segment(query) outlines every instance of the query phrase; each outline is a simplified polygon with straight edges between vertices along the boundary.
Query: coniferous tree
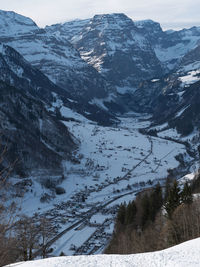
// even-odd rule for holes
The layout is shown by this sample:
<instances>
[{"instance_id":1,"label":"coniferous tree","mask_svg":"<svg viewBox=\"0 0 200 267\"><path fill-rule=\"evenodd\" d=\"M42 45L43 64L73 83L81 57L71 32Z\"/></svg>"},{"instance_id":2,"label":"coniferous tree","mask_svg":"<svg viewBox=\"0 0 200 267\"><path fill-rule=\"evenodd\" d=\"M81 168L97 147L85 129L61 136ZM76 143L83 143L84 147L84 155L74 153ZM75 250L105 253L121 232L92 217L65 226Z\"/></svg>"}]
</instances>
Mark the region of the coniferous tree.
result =
<instances>
[{"instance_id":1,"label":"coniferous tree","mask_svg":"<svg viewBox=\"0 0 200 267\"><path fill-rule=\"evenodd\" d=\"M179 206L180 202L180 189L176 180L175 179L174 183L169 192L168 198L165 204L165 208L168 216L170 219L175 209Z\"/></svg>"},{"instance_id":2,"label":"coniferous tree","mask_svg":"<svg viewBox=\"0 0 200 267\"><path fill-rule=\"evenodd\" d=\"M164 200L167 201L169 194L170 191L172 186L172 178L168 177L167 176L165 183L165 191Z\"/></svg>"},{"instance_id":3,"label":"coniferous tree","mask_svg":"<svg viewBox=\"0 0 200 267\"><path fill-rule=\"evenodd\" d=\"M126 211L126 207L125 203L123 204L121 204L118 211L117 216L117 221L121 223L122 224L126 223L125 222Z\"/></svg>"},{"instance_id":4,"label":"coniferous tree","mask_svg":"<svg viewBox=\"0 0 200 267\"><path fill-rule=\"evenodd\" d=\"M154 188L152 193L150 197L151 204L150 208L151 206L150 217L151 221L154 221L157 213L159 211L163 204L163 202L162 189L159 183L158 183L155 188Z\"/></svg>"},{"instance_id":5,"label":"coniferous tree","mask_svg":"<svg viewBox=\"0 0 200 267\"><path fill-rule=\"evenodd\" d=\"M141 227L144 228L146 224L150 217L151 205L150 200L149 202L149 198L147 194L146 193L142 199L141 206L142 211L141 222Z\"/></svg>"},{"instance_id":6,"label":"coniferous tree","mask_svg":"<svg viewBox=\"0 0 200 267\"><path fill-rule=\"evenodd\" d=\"M132 224L134 221L137 211L137 210L136 206L135 201L131 201L133 202L129 202L128 206L127 204L125 219L125 224Z\"/></svg>"},{"instance_id":7,"label":"coniferous tree","mask_svg":"<svg viewBox=\"0 0 200 267\"><path fill-rule=\"evenodd\" d=\"M187 181L184 185L184 187L181 193L181 202L185 204L189 204L188 205L192 203L193 201L192 190Z\"/></svg>"},{"instance_id":8,"label":"coniferous tree","mask_svg":"<svg viewBox=\"0 0 200 267\"><path fill-rule=\"evenodd\" d=\"M195 176L192 182L191 187L192 188L192 192L197 193L199 193L200 191L200 170L198 170L198 172Z\"/></svg>"}]
</instances>

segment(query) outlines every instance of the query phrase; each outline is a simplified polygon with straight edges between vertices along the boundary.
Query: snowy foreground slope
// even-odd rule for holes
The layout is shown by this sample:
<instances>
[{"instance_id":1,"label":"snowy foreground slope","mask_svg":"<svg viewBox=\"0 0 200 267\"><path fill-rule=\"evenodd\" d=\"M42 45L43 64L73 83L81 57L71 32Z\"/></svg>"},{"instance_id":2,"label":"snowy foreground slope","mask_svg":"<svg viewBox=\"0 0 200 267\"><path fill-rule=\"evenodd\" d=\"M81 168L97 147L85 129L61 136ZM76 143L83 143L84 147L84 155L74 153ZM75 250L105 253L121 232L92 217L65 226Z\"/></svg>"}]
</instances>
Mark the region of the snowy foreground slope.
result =
<instances>
[{"instance_id":1,"label":"snowy foreground slope","mask_svg":"<svg viewBox=\"0 0 200 267\"><path fill-rule=\"evenodd\" d=\"M15 264L9 266L32 267L44 267L42 266L49 267L80 267L102 267L100 266L126 267L130 266L135 267L145 266L154 267L154 266L159 267L163 266L174 267L183 267L187 266L191 267L196 266L200 266L200 238L198 238L193 240L185 242L179 245L172 247L168 249L156 252L127 255L106 255L84 256L79 256L59 257L51 258L47 259Z\"/></svg>"}]
</instances>

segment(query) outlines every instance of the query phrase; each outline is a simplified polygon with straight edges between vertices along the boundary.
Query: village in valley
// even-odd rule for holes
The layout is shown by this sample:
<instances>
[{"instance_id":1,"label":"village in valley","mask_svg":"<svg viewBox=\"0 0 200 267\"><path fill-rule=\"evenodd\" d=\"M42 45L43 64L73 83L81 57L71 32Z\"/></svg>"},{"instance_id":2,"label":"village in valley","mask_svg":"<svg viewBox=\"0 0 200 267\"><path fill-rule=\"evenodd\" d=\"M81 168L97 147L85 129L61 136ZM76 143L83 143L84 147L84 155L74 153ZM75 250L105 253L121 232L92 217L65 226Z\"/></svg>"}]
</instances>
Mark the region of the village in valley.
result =
<instances>
[{"instance_id":1,"label":"village in valley","mask_svg":"<svg viewBox=\"0 0 200 267\"><path fill-rule=\"evenodd\" d=\"M158 182L162 184L172 169L180 167L181 163L179 157L181 154L185 162L191 162L191 159L184 144L177 142L172 131L173 139L169 140L162 136L161 137L142 134L140 130L149 127L150 123L148 118L135 113L128 116L119 118L122 122L115 127L104 127L90 121L75 112L74 115L77 121L62 121L80 142L80 148L74 152L74 162L63 162L63 167L64 171L62 177L47 177L36 175L27 186L23 198L18 198L22 203L22 211L31 216L36 213L41 214L53 221L58 230L48 241L48 247L51 248L50 255L59 256L60 254L69 255L83 255L98 254L103 252L112 236L118 207L122 203L131 201L142 190L147 189L157 184ZM160 135L163 135L163 129L159 126ZM63 117L66 113L66 108L63 107ZM32 206L35 209L30 209L30 202ZM55 195L55 186L57 186L57 190ZM52 184L52 180L58 182ZM46 178L46 185L44 182Z\"/></svg>"}]
</instances>

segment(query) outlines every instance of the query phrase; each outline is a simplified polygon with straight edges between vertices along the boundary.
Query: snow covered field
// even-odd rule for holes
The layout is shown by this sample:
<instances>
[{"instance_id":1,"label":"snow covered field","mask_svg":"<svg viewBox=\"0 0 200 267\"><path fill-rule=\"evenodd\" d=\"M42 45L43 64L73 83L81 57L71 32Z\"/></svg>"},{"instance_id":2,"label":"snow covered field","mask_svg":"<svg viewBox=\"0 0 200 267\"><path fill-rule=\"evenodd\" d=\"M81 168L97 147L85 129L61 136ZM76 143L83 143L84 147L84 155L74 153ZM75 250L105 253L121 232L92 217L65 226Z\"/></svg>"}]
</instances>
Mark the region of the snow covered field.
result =
<instances>
[{"instance_id":1,"label":"snow covered field","mask_svg":"<svg viewBox=\"0 0 200 267\"><path fill-rule=\"evenodd\" d=\"M196 238L198 239L191 240L165 250L154 252L148 253L144 253L128 255L102 255L84 256L62 257L58 257L35 261L14 264L9 266L16 267L14 266L27 267L59 267L96 267L100 267L104 266L109 267L142 267L146 266L151 267L195 267L200 266L200 238Z\"/></svg>"},{"instance_id":2,"label":"snow covered field","mask_svg":"<svg viewBox=\"0 0 200 267\"><path fill-rule=\"evenodd\" d=\"M23 212L30 215L37 211L39 214L45 213L47 217L55 221L55 224L61 226L59 232L64 231L62 235L51 244L53 251L52 255L59 256L62 251L66 255L97 254L102 253L111 237L118 205L123 202L133 200L136 194L143 189L157 183L167 176L167 170L178 166L179 162L175 160L175 156L181 153L186 153L184 145L161 138L142 135L138 130L149 125L148 120L141 120L141 116L137 116L134 114L121 118L121 124L116 127L105 127L99 126L76 113L72 114L68 117L75 117L78 121L62 121L81 142L80 149L73 154L79 163L63 162L65 179L59 185L65 189L66 193L61 195L56 195L40 184L41 178L36 177L32 177L33 184L30 189L25 195L21 204ZM52 199L48 202L41 203L40 197L46 193L52 195ZM63 116L67 117L67 110L63 107L61 110Z\"/></svg>"}]
</instances>

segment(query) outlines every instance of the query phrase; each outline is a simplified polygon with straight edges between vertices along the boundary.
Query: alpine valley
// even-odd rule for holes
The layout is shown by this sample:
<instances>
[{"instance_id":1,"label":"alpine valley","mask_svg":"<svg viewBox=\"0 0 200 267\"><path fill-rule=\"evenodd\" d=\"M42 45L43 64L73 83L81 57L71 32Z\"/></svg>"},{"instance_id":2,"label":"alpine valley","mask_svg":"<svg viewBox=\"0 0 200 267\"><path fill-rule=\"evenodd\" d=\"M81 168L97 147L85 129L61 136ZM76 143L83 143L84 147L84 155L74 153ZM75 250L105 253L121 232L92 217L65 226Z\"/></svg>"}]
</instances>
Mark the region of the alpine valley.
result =
<instances>
[{"instance_id":1,"label":"alpine valley","mask_svg":"<svg viewBox=\"0 0 200 267\"><path fill-rule=\"evenodd\" d=\"M95 254L102 253L108 244L113 232L116 213L120 204L134 199L138 192L153 186L159 181L162 185L168 176L172 175L178 179L198 169L200 144L200 27L194 27L177 31L170 30L164 31L158 23L151 20L134 21L124 14L111 14L95 15L92 19L76 20L40 28L31 19L10 11L0 11L0 115L1 149L7 148L0 166L1 170L9 167L10 163L16 162L9 180L13 188L8 192L9 198L20 206L20 213L31 216L36 213L38 217L43 216L50 219L58 228L57 233L48 240L49 256ZM41 250L34 249L35 256L40 256Z\"/></svg>"}]
</instances>

